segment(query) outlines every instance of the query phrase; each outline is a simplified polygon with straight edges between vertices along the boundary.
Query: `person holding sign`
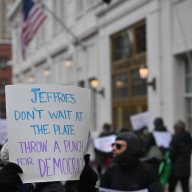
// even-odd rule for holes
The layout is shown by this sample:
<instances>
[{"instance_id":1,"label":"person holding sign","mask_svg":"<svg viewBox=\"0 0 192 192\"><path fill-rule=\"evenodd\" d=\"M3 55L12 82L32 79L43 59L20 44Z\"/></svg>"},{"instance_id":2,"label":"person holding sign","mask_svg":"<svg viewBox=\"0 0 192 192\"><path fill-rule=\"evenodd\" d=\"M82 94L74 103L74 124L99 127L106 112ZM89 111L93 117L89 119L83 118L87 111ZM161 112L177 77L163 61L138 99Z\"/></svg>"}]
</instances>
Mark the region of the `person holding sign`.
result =
<instances>
[{"instance_id":1,"label":"person holding sign","mask_svg":"<svg viewBox=\"0 0 192 192\"><path fill-rule=\"evenodd\" d=\"M5 87L7 120L9 148L9 161L18 165L21 169L23 173L19 175L23 183L44 183L59 181L77 181L81 176L82 170L86 170L87 166L84 167L84 156L87 151L87 146L89 137L91 96L91 91L87 89L71 86L67 86L52 84L32 84L30 85L8 85ZM5 184L0 181L0 191L2 191L1 186ZM0 172L2 179L4 174ZM11 181L8 180L7 185L9 185ZM88 179L92 177L89 173ZM4 173L8 172L3 168ZM11 178L10 174L7 178ZM93 192L88 190L86 191Z\"/></svg>"},{"instance_id":2,"label":"person holding sign","mask_svg":"<svg viewBox=\"0 0 192 192\"><path fill-rule=\"evenodd\" d=\"M168 132L163 120L161 117L158 117L154 119L154 129L151 133L147 134L145 138L144 139L143 146L144 156L147 160L148 158L148 163L149 163L153 166L157 173L158 173L159 166L161 162L163 159L164 154L169 150L169 146L171 139L171 134Z\"/></svg>"},{"instance_id":3,"label":"person holding sign","mask_svg":"<svg viewBox=\"0 0 192 192\"><path fill-rule=\"evenodd\" d=\"M3 192L18 192L23 184L19 174L22 174L23 172L21 168L21 167L14 163L10 162L5 165L1 171L0 169L0 191ZM84 155L85 165L82 172L80 176L80 180L74 181L73 183L74 187L74 192L95 192L99 191L95 187L98 177L96 173L89 165L89 159L90 155L88 154ZM49 188L50 184L51 183L47 182L47 186L45 182L42 187L34 190L34 192L38 191L39 192L44 192L44 191L52 189L51 191L54 190L54 192L59 191L61 191L61 189L60 187L58 191L57 189L58 188ZM63 186L63 191L65 191L64 188Z\"/></svg>"},{"instance_id":4,"label":"person holding sign","mask_svg":"<svg viewBox=\"0 0 192 192\"><path fill-rule=\"evenodd\" d=\"M107 189L123 191L132 191L145 190L151 192L162 192L161 187L159 182L158 177L151 167L144 163L139 160L140 154L140 149L141 149L139 140L136 134L132 132L123 132L118 134L115 143L112 144L113 158L113 163L109 169L103 174L101 178L101 182L100 186L102 190Z\"/></svg>"}]
</instances>

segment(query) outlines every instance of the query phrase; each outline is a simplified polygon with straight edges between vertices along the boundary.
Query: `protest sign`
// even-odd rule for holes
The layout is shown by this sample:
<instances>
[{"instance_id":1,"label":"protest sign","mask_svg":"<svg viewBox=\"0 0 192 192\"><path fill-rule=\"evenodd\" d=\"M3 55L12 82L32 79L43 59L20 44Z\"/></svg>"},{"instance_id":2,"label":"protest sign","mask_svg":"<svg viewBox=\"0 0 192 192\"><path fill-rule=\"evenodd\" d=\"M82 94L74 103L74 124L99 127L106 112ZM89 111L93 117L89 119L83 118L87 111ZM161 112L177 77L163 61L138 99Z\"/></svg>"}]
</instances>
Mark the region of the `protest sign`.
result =
<instances>
[{"instance_id":1,"label":"protest sign","mask_svg":"<svg viewBox=\"0 0 192 192\"><path fill-rule=\"evenodd\" d=\"M41 85L36 84L32 85L10 85L6 86L6 103L7 115L8 137L10 161L17 163L23 170L21 177L24 183L25 182L61 181L66 180L75 180L79 179L80 174L84 166L84 159L83 157L86 152L90 123L90 105L91 93L88 89L58 85Z\"/></svg>"},{"instance_id":2,"label":"protest sign","mask_svg":"<svg viewBox=\"0 0 192 192\"><path fill-rule=\"evenodd\" d=\"M134 131L135 131L139 130L145 126L150 127L152 124L152 120L153 120L150 113L147 111L142 113L141 113L130 116L130 120Z\"/></svg>"},{"instance_id":3,"label":"protest sign","mask_svg":"<svg viewBox=\"0 0 192 192\"><path fill-rule=\"evenodd\" d=\"M116 136L117 135L109 135L111 136L99 137L95 138L94 141L94 147L98 150L102 152L108 153L113 151L112 150L111 144L115 142Z\"/></svg>"},{"instance_id":4,"label":"protest sign","mask_svg":"<svg viewBox=\"0 0 192 192\"><path fill-rule=\"evenodd\" d=\"M163 131L154 131L153 134L155 141L158 147L162 147L169 148L170 144L172 138L171 133L170 133L166 131L162 132Z\"/></svg>"},{"instance_id":5,"label":"protest sign","mask_svg":"<svg viewBox=\"0 0 192 192\"><path fill-rule=\"evenodd\" d=\"M144 189L131 191L128 191L116 190L104 188L99 188L99 192L148 192L148 189Z\"/></svg>"},{"instance_id":6,"label":"protest sign","mask_svg":"<svg viewBox=\"0 0 192 192\"><path fill-rule=\"evenodd\" d=\"M5 119L0 119L0 144L2 145L6 142L7 138L7 120Z\"/></svg>"}]
</instances>

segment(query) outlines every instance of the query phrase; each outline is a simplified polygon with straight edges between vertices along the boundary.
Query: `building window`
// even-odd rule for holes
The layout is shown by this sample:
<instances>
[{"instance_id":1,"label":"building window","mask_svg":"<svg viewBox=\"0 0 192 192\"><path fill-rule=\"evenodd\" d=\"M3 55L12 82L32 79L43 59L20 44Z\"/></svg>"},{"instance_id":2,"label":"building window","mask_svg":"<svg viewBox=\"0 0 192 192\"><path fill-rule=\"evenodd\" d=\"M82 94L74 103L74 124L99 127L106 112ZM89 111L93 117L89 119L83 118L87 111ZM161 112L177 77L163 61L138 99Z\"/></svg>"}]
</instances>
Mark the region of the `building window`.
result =
<instances>
[{"instance_id":1,"label":"building window","mask_svg":"<svg viewBox=\"0 0 192 192\"><path fill-rule=\"evenodd\" d=\"M0 58L0 68L5 68L7 65L7 58Z\"/></svg>"},{"instance_id":2,"label":"building window","mask_svg":"<svg viewBox=\"0 0 192 192\"><path fill-rule=\"evenodd\" d=\"M192 133L192 63L190 63L186 57L183 57L183 60L185 64L185 96L186 112L186 116L187 124L190 129L191 135ZM192 54L191 55L192 57Z\"/></svg>"},{"instance_id":3,"label":"building window","mask_svg":"<svg viewBox=\"0 0 192 192\"><path fill-rule=\"evenodd\" d=\"M186 58L185 60L185 89L187 94L188 94L192 93L192 63L188 62Z\"/></svg>"},{"instance_id":4,"label":"building window","mask_svg":"<svg viewBox=\"0 0 192 192\"><path fill-rule=\"evenodd\" d=\"M83 80L78 82L78 87L80 87L84 88L85 86L85 82Z\"/></svg>"},{"instance_id":5,"label":"building window","mask_svg":"<svg viewBox=\"0 0 192 192\"><path fill-rule=\"evenodd\" d=\"M132 96L139 96L146 95L147 89L145 85L146 84L146 80L144 79L142 79L140 78L138 70L132 70L131 73L132 85L131 90L132 88Z\"/></svg>"},{"instance_id":6,"label":"building window","mask_svg":"<svg viewBox=\"0 0 192 192\"><path fill-rule=\"evenodd\" d=\"M8 83L8 80L6 79L0 79L0 94L3 95L5 94L5 85L9 84Z\"/></svg>"},{"instance_id":7,"label":"building window","mask_svg":"<svg viewBox=\"0 0 192 192\"><path fill-rule=\"evenodd\" d=\"M139 53L146 52L146 26L142 24L142 25L139 26L135 28L136 44L136 52Z\"/></svg>"},{"instance_id":8,"label":"building window","mask_svg":"<svg viewBox=\"0 0 192 192\"><path fill-rule=\"evenodd\" d=\"M125 128L129 129L130 128L130 124L129 117L130 119L130 114L128 110L128 108L124 107L116 107L118 108L114 108L113 113L113 126L115 129L115 131L119 131L120 129Z\"/></svg>"},{"instance_id":9,"label":"building window","mask_svg":"<svg viewBox=\"0 0 192 192\"><path fill-rule=\"evenodd\" d=\"M128 77L127 73L121 73L123 74L114 75L113 78L113 86L112 84L113 90L113 95L114 99L118 99L127 97L128 95Z\"/></svg>"},{"instance_id":10,"label":"building window","mask_svg":"<svg viewBox=\"0 0 192 192\"><path fill-rule=\"evenodd\" d=\"M118 129L125 127L132 127L129 119L130 115L143 112L143 111L147 110L147 93L146 80L141 79L138 72L141 65L147 65L146 60L146 41L145 21L140 22L123 30L111 36L111 58L112 94L113 116L113 125Z\"/></svg>"},{"instance_id":11,"label":"building window","mask_svg":"<svg viewBox=\"0 0 192 192\"><path fill-rule=\"evenodd\" d=\"M6 14L8 12L8 8L10 7L13 2L14 1L7 0L3 0L5 1L0 1L0 39L10 40L11 36L10 29L10 24L7 19Z\"/></svg>"},{"instance_id":12,"label":"building window","mask_svg":"<svg viewBox=\"0 0 192 192\"><path fill-rule=\"evenodd\" d=\"M112 60L115 62L122 61L120 60L125 60L131 58L132 54L132 35L131 31L127 30L126 30L124 31L123 31L112 38Z\"/></svg>"}]
</instances>

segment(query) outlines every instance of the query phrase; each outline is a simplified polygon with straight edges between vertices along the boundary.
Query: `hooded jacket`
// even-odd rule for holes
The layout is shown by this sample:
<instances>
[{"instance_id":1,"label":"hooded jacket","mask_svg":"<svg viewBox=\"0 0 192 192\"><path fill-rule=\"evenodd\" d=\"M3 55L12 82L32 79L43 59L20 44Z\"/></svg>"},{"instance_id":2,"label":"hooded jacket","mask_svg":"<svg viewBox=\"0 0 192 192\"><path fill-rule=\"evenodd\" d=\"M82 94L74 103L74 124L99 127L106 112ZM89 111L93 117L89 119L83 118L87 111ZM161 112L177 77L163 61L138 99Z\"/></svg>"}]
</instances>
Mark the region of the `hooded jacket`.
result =
<instances>
[{"instance_id":1,"label":"hooded jacket","mask_svg":"<svg viewBox=\"0 0 192 192\"><path fill-rule=\"evenodd\" d=\"M145 164L139 160L140 150L140 143L138 138L134 133L130 132L124 132L117 135L116 141L117 140L122 140L126 141L128 147L127 147L126 151L114 158L113 161L114 162L110 168L102 175L101 182L101 187L110 189L119 190L132 191L136 190L147 189L151 192L157 192L161 191L161 188L159 182L158 177L151 167L150 166Z\"/></svg>"}]
</instances>

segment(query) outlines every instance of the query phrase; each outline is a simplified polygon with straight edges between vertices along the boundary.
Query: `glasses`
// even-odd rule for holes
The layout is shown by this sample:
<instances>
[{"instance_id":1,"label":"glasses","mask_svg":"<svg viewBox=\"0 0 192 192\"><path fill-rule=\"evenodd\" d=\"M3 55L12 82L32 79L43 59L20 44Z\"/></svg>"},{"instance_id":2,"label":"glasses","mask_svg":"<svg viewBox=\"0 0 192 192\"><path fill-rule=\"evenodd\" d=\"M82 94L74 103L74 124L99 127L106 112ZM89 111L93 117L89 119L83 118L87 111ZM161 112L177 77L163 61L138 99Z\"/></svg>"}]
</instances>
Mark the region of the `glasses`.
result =
<instances>
[{"instance_id":1,"label":"glasses","mask_svg":"<svg viewBox=\"0 0 192 192\"><path fill-rule=\"evenodd\" d=\"M115 148L119 150L124 146L127 146L124 144L114 143L113 142L111 146L113 147L117 147Z\"/></svg>"}]
</instances>

